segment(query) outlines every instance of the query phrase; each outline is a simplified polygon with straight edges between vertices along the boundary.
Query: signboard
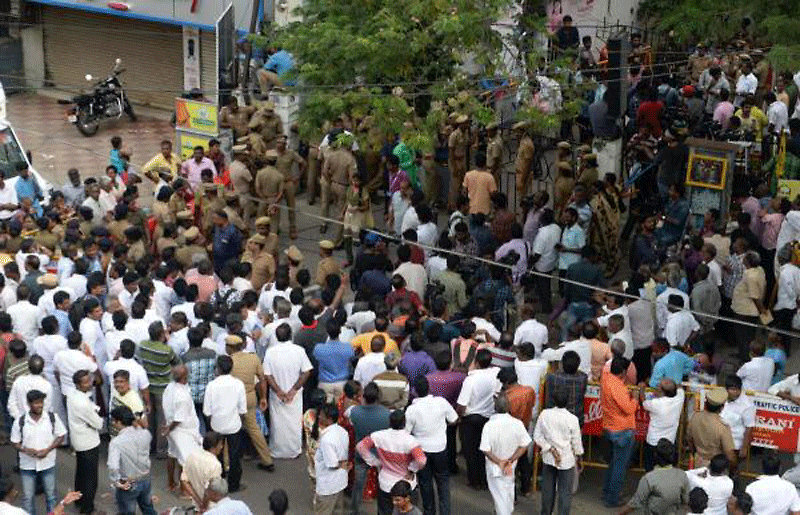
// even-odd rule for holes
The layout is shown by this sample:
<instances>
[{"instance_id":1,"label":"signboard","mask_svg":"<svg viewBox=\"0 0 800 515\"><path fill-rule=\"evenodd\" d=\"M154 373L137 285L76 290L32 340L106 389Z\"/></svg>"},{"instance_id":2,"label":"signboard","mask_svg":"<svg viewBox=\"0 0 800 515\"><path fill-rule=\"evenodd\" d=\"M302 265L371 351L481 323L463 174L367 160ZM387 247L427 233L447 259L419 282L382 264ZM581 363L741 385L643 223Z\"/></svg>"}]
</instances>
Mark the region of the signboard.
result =
<instances>
[{"instance_id":1,"label":"signboard","mask_svg":"<svg viewBox=\"0 0 800 515\"><path fill-rule=\"evenodd\" d=\"M176 131L177 139L178 153L182 162L192 157L193 151L196 146L202 146L205 151L208 152L208 144L210 140L215 138L215 136L190 133L189 132L178 130L180 131Z\"/></svg>"},{"instance_id":2,"label":"signboard","mask_svg":"<svg viewBox=\"0 0 800 515\"><path fill-rule=\"evenodd\" d=\"M795 453L800 452L800 406L791 402L772 397L760 396L752 396L752 400L756 408L756 425L752 431L752 440L751 445L761 447L776 449L780 451Z\"/></svg>"},{"instance_id":3,"label":"signboard","mask_svg":"<svg viewBox=\"0 0 800 515\"><path fill-rule=\"evenodd\" d=\"M193 89L201 87L200 74L200 39L199 30L195 27L183 26L183 68L184 90L189 91Z\"/></svg>"},{"instance_id":4,"label":"signboard","mask_svg":"<svg viewBox=\"0 0 800 515\"><path fill-rule=\"evenodd\" d=\"M190 131L195 133L213 136L217 135L219 131L218 122L218 113L216 104L181 98L176 99L176 129Z\"/></svg>"},{"instance_id":5,"label":"signboard","mask_svg":"<svg viewBox=\"0 0 800 515\"><path fill-rule=\"evenodd\" d=\"M602 408L600 398L600 387L597 385L588 385L584 398L584 424L582 430L582 434L593 436L599 436L603 435L602 420ZM640 404L635 414L636 425L635 436L636 440L643 441L645 440L649 423L649 412L643 409Z\"/></svg>"},{"instance_id":6,"label":"signboard","mask_svg":"<svg viewBox=\"0 0 800 515\"><path fill-rule=\"evenodd\" d=\"M784 196L792 202L800 193L800 180L779 179L777 189L778 195Z\"/></svg>"}]
</instances>

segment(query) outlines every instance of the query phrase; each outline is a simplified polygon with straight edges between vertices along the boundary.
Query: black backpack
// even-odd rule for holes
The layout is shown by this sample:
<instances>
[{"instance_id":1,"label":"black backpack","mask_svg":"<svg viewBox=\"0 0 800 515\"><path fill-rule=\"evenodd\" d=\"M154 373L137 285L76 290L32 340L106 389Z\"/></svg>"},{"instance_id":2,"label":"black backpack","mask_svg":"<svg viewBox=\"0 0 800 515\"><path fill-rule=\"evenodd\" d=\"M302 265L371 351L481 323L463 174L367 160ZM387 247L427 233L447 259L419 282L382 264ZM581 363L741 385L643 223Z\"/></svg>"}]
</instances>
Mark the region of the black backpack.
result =
<instances>
[{"instance_id":1,"label":"black backpack","mask_svg":"<svg viewBox=\"0 0 800 515\"><path fill-rule=\"evenodd\" d=\"M19 424L21 440L24 438L24 431L23 433L26 417L24 414L20 419ZM55 414L48 411L48 413L50 419L53 432L55 435Z\"/></svg>"}]
</instances>

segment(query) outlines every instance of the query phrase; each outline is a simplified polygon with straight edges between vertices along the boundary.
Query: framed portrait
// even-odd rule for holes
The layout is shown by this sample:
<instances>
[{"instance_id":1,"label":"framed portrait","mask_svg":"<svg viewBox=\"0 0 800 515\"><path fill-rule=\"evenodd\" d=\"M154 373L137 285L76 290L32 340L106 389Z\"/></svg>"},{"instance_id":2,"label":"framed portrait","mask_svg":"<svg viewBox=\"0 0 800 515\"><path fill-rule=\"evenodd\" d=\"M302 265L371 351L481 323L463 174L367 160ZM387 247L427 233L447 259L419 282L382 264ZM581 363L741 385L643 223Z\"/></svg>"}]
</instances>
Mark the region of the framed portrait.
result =
<instances>
[{"instance_id":1,"label":"framed portrait","mask_svg":"<svg viewBox=\"0 0 800 515\"><path fill-rule=\"evenodd\" d=\"M686 184L688 185L721 190L725 188L729 159L726 157L706 154L701 152L693 151L690 156L687 169Z\"/></svg>"}]
</instances>

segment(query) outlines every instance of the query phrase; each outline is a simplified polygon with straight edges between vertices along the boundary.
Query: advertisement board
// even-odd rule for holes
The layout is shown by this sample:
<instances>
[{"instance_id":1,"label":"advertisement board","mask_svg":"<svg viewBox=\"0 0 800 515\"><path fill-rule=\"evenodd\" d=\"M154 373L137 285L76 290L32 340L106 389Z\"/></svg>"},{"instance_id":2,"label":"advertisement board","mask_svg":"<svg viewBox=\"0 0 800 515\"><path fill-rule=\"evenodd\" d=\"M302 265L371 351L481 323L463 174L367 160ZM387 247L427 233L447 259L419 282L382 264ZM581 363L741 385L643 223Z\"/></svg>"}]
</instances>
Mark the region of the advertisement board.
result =
<instances>
[{"instance_id":1,"label":"advertisement board","mask_svg":"<svg viewBox=\"0 0 800 515\"><path fill-rule=\"evenodd\" d=\"M218 111L215 104L182 98L176 98L176 129L189 131L200 134L206 134L211 136L215 136L219 133L218 118Z\"/></svg>"},{"instance_id":2,"label":"advertisement board","mask_svg":"<svg viewBox=\"0 0 800 515\"><path fill-rule=\"evenodd\" d=\"M599 436L603 434L602 421L602 408L600 398L600 387L597 385L588 385L584 398L584 407L585 413L582 433L586 435ZM644 441L649 423L649 413L645 410L640 405L635 414L636 424L635 438L640 441Z\"/></svg>"},{"instance_id":3,"label":"advertisement board","mask_svg":"<svg viewBox=\"0 0 800 515\"><path fill-rule=\"evenodd\" d=\"M800 406L791 402L769 396L757 396L751 397L756 409L756 425L753 429L751 445L761 447L769 448L792 453L800 452Z\"/></svg>"}]
</instances>

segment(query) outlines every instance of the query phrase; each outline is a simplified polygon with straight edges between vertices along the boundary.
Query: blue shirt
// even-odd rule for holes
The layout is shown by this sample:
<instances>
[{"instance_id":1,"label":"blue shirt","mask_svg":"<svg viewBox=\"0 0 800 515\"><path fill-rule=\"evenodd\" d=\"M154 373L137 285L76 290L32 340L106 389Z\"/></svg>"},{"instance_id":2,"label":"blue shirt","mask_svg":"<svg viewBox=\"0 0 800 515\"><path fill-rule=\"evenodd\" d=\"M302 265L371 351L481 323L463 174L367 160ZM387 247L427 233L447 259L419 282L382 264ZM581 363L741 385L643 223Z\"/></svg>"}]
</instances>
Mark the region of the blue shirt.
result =
<instances>
[{"instance_id":1,"label":"blue shirt","mask_svg":"<svg viewBox=\"0 0 800 515\"><path fill-rule=\"evenodd\" d=\"M70 321L68 315L68 313L59 309L54 309L53 316L57 319L59 326L59 334L65 338L67 338L69 334L73 329Z\"/></svg>"},{"instance_id":2,"label":"blue shirt","mask_svg":"<svg viewBox=\"0 0 800 515\"><path fill-rule=\"evenodd\" d=\"M785 378L785 368L787 360L786 354L782 349L776 348L771 348L766 350L764 356L772 359L775 364L775 370L771 384L777 383Z\"/></svg>"},{"instance_id":3,"label":"blue shirt","mask_svg":"<svg viewBox=\"0 0 800 515\"><path fill-rule=\"evenodd\" d=\"M339 341L330 341L325 343L319 343L314 346L313 355L318 362L319 378L319 383L333 383L346 381L350 374L350 362L354 355L354 349L352 345Z\"/></svg>"},{"instance_id":4,"label":"blue shirt","mask_svg":"<svg viewBox=\"0 0 800 515\"><path fill-rule=\"evenodd\" d=\"M120 176L127 168L127 162L122 157L119 150L111 148L109 156L109 164L115 167Z\"/></svg>"},{"instance_id":5,"label":"blue shirt","mask_svg":"<svg viewBox=\"0 0 800 515\"><path fill-rule=\"evenodd\" d=\"M228 260L238 258L241 248L241 242L242 238L240 233L234 225L230 223L223 227L216 227L214 231L213 242L213 255L215 267L215 271L219 272Z\"/></svg>"},{"instance_id":6,"label":"blue shirt","mask_svg":"<svg viewBox=\"0 0 800 515\"><path fill-rule=\"evenodd\" d=\"M33 207L37 210L38 216L42 216L43 211L40 204L39 198L42 194L40 186L32 174L29 174L27 178L24 178L20 175L16 181L15 188L17 196L20 201L24 198L31 198Z\"/></svg>"},{"instance_id":7,"label":"blue shirt","mask_svg":"<svg viewBox=\"0 0 800 515\"><path fill-rule=\"evenodd\" d=\"M276 73L280 78L293 68L294 63L291 54L284 50L280 50L271 55L267 60L264 66L265 69Z\"/></svg>"},{"instance_id":8,"label":"blue shirt","mask_svg":"<svg viewBox=\"0 0 800 515\"><path fill-rule=\"evenodd\" d=\"M681 383L684 376L693 370L694 360L679 350L673 349L658 360L654 365L650 381L650 387L657 388L662 378L670 378L677 384Z\"/></svg>"},{"instance_id":9,"label":"blue shirt","mask_svg":"<svg viewBox=\"0 0 800 515\"><path fill-rule=\"evenodd\" d=\"M581 226L577 223L572 226L564 229L561 238L561 245L566 248L573 249L581 249L585 246L586 242L585 232ZM566 270L571 265L580 261L581 257L579 252L560 252L558 260L558 270Z\"/></svg>"},{"instance_id":10,"label":"blue shirt","mask_svg":"<svg viewBox=\"0 0 800 515\"><path fill-rule=\"evenodd\" d=\"M418 351L409 351L404 354L398 366L398 371L406 376L413 391L413 384L419 376L424 376L437 370L435 363L429 354L423 350Z\"/></svg>"}]
</instances>

